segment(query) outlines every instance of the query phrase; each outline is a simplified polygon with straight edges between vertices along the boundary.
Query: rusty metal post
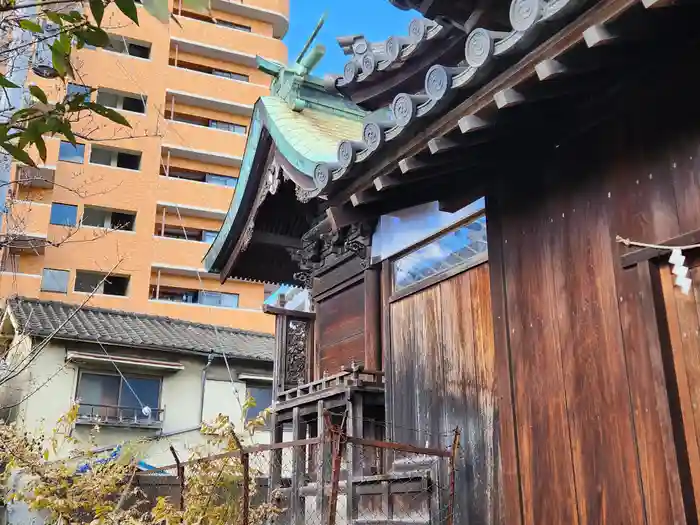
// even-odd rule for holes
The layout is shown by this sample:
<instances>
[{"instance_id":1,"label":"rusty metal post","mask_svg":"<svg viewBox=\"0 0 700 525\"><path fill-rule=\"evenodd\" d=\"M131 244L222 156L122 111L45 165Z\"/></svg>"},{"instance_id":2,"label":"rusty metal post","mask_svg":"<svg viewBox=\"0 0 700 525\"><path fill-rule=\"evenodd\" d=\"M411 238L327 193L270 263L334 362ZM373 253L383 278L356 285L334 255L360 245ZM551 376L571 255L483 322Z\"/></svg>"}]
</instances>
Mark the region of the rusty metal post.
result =
<instances>
[{"instance_id":1,"label":"rusty metal post","mask_svg":"<svg viewBox=\"0 0 700 525\"><path fill-rule=\"evenodd\" d=\"M339 487L341 464L343 442L344 444L342 427L331 427L330 434L332 438L332 461L331 484L331 491L329 501L329 513L327 521L328 525L335 525L336 521L337 507L337 502L339 491Z\"/></svg>"},{"instance_id":2,"label":"rusty metal post","mask_svg":"<svg viewBox=\"0 0 700 525\"><path fill-rule=\"evenodd\" d=\"M178 481L179 481L180 501L180 510L184 510L185 506L184 498L185 478L185 468L182 464L176 451L173 445L170 445L170 451L174 458L176 465Z\"/></svg>"},{"instance_id":3,"label":"rusty metal post","mask_svg":"<svg viewBox=\"0 0 700 525\"><path fill-rule=\"evenodd\" d=\"M450 492L448 502L448 512L446 525L453 525L454 521L454 511L455 489L455 474L457 454L459 448L461 431L459 427L456 427L454 431L453 441L451 451L451 455L449 461L449 487Z\"/></svg>"},{"instance_id":4,"label":"rusty metal post","mask_svg":"<svg viewBox=\"0 0 700 525\"><path fill-rule=\"evenodd\" d=\"M242 513L243 525L249 525L250 494L250 484L249 453L241 451L241 458L243 477L243 504Z\"/></svg>"}]
</instances>

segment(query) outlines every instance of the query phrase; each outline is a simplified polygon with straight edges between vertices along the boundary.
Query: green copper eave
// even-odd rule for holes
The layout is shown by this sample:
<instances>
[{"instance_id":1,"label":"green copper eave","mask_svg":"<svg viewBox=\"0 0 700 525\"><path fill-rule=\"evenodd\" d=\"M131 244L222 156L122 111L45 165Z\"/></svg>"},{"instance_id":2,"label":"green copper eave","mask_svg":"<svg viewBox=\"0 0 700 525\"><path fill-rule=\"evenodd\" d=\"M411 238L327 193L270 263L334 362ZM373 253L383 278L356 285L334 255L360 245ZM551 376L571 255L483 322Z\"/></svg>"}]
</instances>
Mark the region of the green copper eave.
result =
<instances>
[{"instance_id":1,"label":"green copper eave","mask_svg":"<svg viewBox=\"0 0 700 525\"><path fill-rule=\"evenodd\" d=\"M273 61L257 57L258 68L273 76L270 96L262 97L255 104L248 138L240 170L238 184L228 212L219 233L204 258L205 268L209 271L219 271L224 263L222 251L225 245L234 246L238 239L229 239L237 216L247 216L252 210L241 208L244 193L251 178L251 171L263 130L267 130L277 150L292 167L309 179L309 185L313 187L313 173L317 164L324 162L337 162L337 145L343 140L360 141L366 112L337 93L328 93L322 79L309 74L325 52L323 46L316 45L307 56L302 53L295 63L288 67ZM261 177L253 177L259 182ZM305 50L310 46L311 38Z\"/></svg>"}]
</instances>

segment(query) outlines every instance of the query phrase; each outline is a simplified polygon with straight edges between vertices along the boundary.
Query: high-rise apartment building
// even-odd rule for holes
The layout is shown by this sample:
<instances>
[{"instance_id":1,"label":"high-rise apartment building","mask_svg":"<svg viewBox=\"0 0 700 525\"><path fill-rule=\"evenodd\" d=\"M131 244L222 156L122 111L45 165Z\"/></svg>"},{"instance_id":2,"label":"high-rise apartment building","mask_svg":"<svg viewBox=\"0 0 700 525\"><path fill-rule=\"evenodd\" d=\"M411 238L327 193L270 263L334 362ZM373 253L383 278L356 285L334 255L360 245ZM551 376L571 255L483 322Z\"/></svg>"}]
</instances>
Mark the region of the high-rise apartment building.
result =
<instances>
[{"instance_id":1,"label":"high-rise apartment building","mask_svg":"<svg viewBox=\"0 0 700 525\"><path fill-rule=\"evenodd\" d=\"M180 0L169 3L178 23L163 24L140 8L138 27L115 9L105 15L103 26L113 40L109 49L83 49L74 53L76 76L68 85L29 72L26 83L40 85L54 100L90 89L94 100L124 113L133 129L126 129L94 115L73 125L80 142L77 148L59 138L47 140L48 159L40 169L17 165L12 175L25 182L11 186L3 228L24 241L5 251L0 279L0 297L16 295L81 304L100 281L90 305L260 331L273 331L272 321L259 310L266 291L261 283L230 281L220 285L217 276L205 273L201 260L222 224L236 187L253 103L269 91L269 78L255 68L255 55L286 62L286 47L280 40L287 31L289 0L212 0L210 15L188 11Z\"/></svg>"}]
</instances>

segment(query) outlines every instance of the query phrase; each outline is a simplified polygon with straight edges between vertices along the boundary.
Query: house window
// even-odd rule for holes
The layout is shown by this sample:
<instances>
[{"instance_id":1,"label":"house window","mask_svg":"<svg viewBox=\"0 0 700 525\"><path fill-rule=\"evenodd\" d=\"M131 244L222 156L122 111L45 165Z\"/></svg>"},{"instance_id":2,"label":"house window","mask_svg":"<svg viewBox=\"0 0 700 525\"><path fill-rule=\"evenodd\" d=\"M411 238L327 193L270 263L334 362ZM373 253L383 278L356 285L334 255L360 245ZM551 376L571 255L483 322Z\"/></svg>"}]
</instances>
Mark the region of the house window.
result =
<instances>
[{"instance_id":1,"label":"house window","mask_svg":"<svg viewBox=\"0 0 700 525\"><path fill-rule=\"evenodd\" d=\"M135 214L126 212L120 212L107 209L89 206L86 205L83 214L82 225L89 226L126 231L133 231L135 223Z\"/></svg>"},{"instance_id":2,"label":"house window","mask_svg":"<svg viewBox=\"0 0 700 525\"><path fill-rule=\"evenodd\" d=\"M66 97L71 99L80 96L85 100L90 100L91 91L91 87L68 82L66 89Z\"/></svg>"},{"instance_id":3,"label":"house window","mask_svg":"<svg viewBox=\"0 0 700 525\"><path fill-rule=\"evenodd\" d=\"M129 276L108 275L103 273L78 270L76 273L76 279L74 289L77 292L92 293L120 296L126 296L128 290Z\"/></svg>"},{"instance_id":4,"label":"house window","mask_svg":"<svg viewBox=\"0 0 700 525\"><path fill-rule=\"evenodd\" d=\"M58 203L52 203L50 215L50 224L65 226L75 226L77 222L77 206L73 205Z\"/></svg>"},{"instance_id":5,"label":"house window","mask_svg":"<svg viewBox=\"0 0 700 525\"><path fill-rule=\"evenodd\" d=\"M116 109L140 113L145 113L146 107L146 96L119 93L109 90L99 89L96 100L99 104Z\"/></svg>"},{"instance_id":6,"label":"house window","mask_svg":"<svg viewBox=\"0 0 700 525\"><path fill-rule=\"evenodd\" d=\"M93 146L91 152L90 159L90 163L122 168L124 169L139 170L140 168L141 152L131 152L101 147L97 147Z\"/></svg>"},{"instance_id":7,"label":"house window","mask_svg":"<svg viewBox=\"0 0 700 525\"><path fill-rule=\"evenodd\" d=\"M44 268L42 271L41 291L61 293L67 293L68 290L69 270L61 270Z\"/></svg>"},{"instance_id":8,"label":"house window","mask_svg":"<svg viewBox=\"0 0 700 525\"><path fill-rule=\"evenodd\" d=\"M141 424L161 421L160 401L161 379L154 377L140 377L129 375L124 376L98 373L80 372L76 398L79 404L79 415L82 420L99 421L108 423ZM150 407L150 415L144 414L143 407Z\"/></svg>"},{"instance_id":9,"label":"house window","mask_svg":"<svg viewBox=\"0 0 700 525\"><path fill-rule=\"evenodd\" d=\"M213 174L206 174L205 179L206 183L214 184L234 188L237 186L238 179L235 177L231 177Z\"/></svg>"},{"instance_id":10,"label":"house window","mask_svg":"<svg viewBox=\"0 0 700 525\"><path fill-rule=\"evenodd\" d=\"M272 405L272 389L270 385L256 384L249 384L247 388L248 395L255 400L255 407L249 407L246 414L246 420L251 421L257 417L266 409Z\"/></svg>"},{"instance_id":11,"label":"house window","mask_svg":"<svg viewBox=\"0 0 700 525\"><path fill-rule=\"evenodd\" d=\"M81 164L84 163L85 145L83 144L78 144L74 145L65 141L61 141L59 148L59 155L58 160L60 161L77 163Z\"/></svg>"},{"instance_id":12,"label":"house window","mask_svg":"<svg viewBox=\"0 0 700 525\"><path fill-rule=\"evenodd\" d=\"M247 32L251 32L251 28L252 27L224 20L217 19L216 22L217 25L221 25L227 27L241 31Z\"/></svg>"},{"instance_id":13,"label":"house window","mask_svg":"<svg viewBox=\"0 0 700 525\"><path fill-rule=\"evenodd\" d=\"M400 257L392 263L394 292L399 292L409 287L422 283L428 279L447 273L455 269L463 269L483 261L487 254L486 217L482 215L453 229L407 254Z\"/></svg>"}]
</instances>

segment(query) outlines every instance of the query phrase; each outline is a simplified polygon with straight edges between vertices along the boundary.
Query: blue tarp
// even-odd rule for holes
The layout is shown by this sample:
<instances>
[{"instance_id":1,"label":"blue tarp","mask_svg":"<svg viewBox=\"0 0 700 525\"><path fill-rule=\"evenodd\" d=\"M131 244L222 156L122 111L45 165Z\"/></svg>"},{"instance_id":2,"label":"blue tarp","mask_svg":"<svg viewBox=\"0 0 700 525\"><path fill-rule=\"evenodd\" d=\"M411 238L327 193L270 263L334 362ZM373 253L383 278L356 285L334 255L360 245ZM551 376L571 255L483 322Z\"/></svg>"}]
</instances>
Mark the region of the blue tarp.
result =
<instances>
[{"instance_id":1,"label":"blue tarp","mask_svg":"<svg viewBox=\"0 0 700 525\"><path fill-rule=\"evenodd\" d=\"M104 464L108 462L112 461L118 458L121 452L121 446L117 446L110 454L108 457L97 459L91 462L87 462L81 465L80 464L76 470L76 473L80 474L88 472L92 469L93 465L97 465ZM142 470L152 470L157 468L142 461L137 462L137 467Z\"/></svg>"}]
</instances>

